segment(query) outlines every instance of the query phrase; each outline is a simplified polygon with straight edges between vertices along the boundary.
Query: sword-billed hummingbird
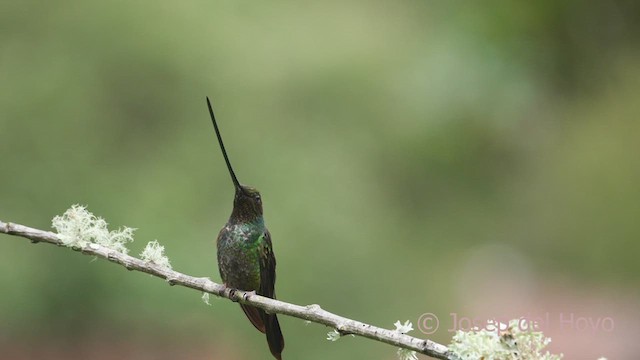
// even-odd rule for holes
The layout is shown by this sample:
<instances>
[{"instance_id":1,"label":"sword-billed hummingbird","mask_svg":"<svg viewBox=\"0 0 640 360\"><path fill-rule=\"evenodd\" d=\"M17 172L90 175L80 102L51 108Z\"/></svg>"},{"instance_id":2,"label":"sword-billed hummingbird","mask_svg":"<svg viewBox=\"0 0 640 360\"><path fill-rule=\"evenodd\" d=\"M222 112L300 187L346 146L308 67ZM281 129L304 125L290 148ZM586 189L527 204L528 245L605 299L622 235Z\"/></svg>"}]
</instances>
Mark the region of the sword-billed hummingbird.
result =
<instances>
[{"instance_id":1,"label":"sword-billed hummingbird","mask_svg":"<svg viewBox=\"0 0 640 360\"><path fill-rule=\"evenodd\" d=\"M217 238L217 256L220 275L225 286L245 291L254 291L259 295L275 299L275 275L276 262L272 246L271 236L264 223L261 195L256 189L239 183L228 158L209 98L207 97L207 104L221 150L235 188L235 194L233 208L231 215L225 226L221 230ZM284 340L276 314L268 314L262 310L248 305L240 304L241 308L254 326L265 335L271 352L276 359L281 360L281 356L284 346Z\"/></svg>"}]
</instances>

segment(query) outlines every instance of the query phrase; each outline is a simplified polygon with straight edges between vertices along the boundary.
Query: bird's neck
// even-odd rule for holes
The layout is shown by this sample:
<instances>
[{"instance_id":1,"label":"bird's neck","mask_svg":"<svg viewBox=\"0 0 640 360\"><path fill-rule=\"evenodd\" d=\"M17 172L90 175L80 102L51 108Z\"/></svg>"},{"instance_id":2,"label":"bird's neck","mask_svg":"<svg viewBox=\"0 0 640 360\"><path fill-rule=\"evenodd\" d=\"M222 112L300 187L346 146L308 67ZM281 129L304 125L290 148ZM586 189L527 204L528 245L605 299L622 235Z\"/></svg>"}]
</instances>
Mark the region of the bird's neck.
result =
<instances>
[{"instance_id":1,"label":"bird's neck","mask_svg":"<svg viewBox=\"0 0 640 360\"><path fill-rule=\"evenodd\" d=\"M241 212L236 213L235 208L234 211L229 219L228 223L231 225L246 225L254 227L264 228L265 224L264 223L264 218L262 214L253 214L249 213Z\"/></svg>"}]
</instances>

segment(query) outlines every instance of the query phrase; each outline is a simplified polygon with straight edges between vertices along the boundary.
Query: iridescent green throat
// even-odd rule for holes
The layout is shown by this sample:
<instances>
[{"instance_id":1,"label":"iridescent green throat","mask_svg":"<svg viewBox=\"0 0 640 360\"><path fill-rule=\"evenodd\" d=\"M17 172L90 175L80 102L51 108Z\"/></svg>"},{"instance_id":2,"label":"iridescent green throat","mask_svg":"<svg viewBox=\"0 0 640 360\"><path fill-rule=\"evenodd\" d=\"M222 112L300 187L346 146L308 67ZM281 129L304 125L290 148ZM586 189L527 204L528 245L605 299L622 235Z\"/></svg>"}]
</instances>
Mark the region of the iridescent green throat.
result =
<instances>
[{"instance_id":1,"label":"iridescent green throat","mask_svg":"<svg viewBox=\"0 0 640 360\"><path fill-rule=\"evenodd\" d=\"M245 225L249 228L265 228L265 224L263 215L257 214L249 214L245 213L239 214L235 214L235 211L229 219L228 224L233 225Z\"/></svg>"}]
</instances>

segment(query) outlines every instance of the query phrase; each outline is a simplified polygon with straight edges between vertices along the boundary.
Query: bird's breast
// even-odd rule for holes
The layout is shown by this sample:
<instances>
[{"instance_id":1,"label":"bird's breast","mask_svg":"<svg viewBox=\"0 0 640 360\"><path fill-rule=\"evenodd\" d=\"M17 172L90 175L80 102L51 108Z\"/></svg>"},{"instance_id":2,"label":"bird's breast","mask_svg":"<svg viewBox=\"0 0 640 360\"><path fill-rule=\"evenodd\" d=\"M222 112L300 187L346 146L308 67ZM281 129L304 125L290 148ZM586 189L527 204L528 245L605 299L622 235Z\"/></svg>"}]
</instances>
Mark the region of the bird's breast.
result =
<instances>
[{"instance_id":1,"label":"bird's breast","mask_svg":"<svg viewBox=\"0 0 640 360\"><path fill-rule=\"evenodd\" d=\"M221 232L218 238L217 245L217 253L219 269L223 281L227 286L247 291L259 290L260 283L259 247L257 243L262 232L238 226L226 226Z\"/></svg>"}]
</instances>

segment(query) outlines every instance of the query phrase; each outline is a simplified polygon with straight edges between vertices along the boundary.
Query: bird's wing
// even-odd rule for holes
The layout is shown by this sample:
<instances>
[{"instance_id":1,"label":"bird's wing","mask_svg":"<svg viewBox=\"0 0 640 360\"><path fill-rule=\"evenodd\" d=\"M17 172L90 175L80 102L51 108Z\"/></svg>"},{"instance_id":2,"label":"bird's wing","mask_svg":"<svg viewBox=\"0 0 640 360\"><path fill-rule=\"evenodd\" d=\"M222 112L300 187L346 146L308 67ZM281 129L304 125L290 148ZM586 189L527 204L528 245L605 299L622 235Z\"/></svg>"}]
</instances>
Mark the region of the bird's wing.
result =
<instances>
[{"instance_id":1,"label":"bird's wing","mask_svg":"<svg viewBox=\"0 0 640 360\"><path fill-rule=\"evenodd\" d=\"M271 298L275 298L275 291L274 291L276 275L276 261L272 246L271 237L269 231L265 230L263 237L263 240L260 246L260 287L257 293L263 296Z\"/></svg>"},{"instance_id":2,"label":"bird's wing","mask_svg":"<svg viewBox=\"0 0 640 360\"><path fill-rule=\"evenodd\" d=\"M273 253L271 239L268 230L265 231L261 236L259 248L260 284L259 288L255 290L257 294L271 298L274 298L275 272L275 257ZM265 321L265 312L259 309L248 305L241 304L242 309L253 325L260 331L264 333L267 331L266 326L269 321ZM269 316L267 320L272 320Z\"/></svg>"},{"instance_id":3,"label":"bird's wing","mask_svg":"<svg viewBox=\"0 0 640 360\"><path fill-rule=\"evenodd\" d=\"M260 288L258 294L267 297L275 299L275 292L274 290L276 273L275 275L276 261L273 251L270 233L266 229L261 243L260 254ZM269 346L271 352L275 358L281 360L281 356L284 346L284 340L276 314L268 314L261 310L265 332Z\"/></svg>"}]
</instances>

